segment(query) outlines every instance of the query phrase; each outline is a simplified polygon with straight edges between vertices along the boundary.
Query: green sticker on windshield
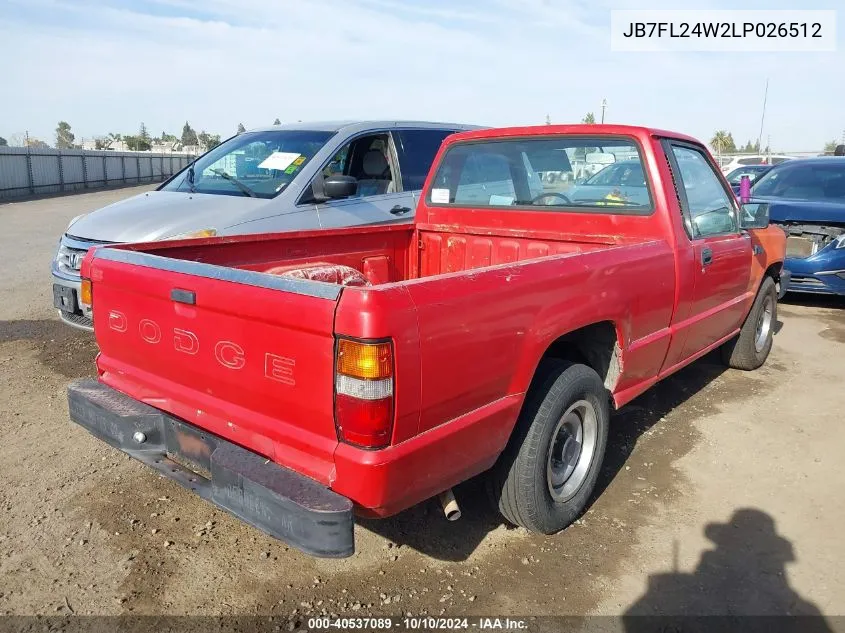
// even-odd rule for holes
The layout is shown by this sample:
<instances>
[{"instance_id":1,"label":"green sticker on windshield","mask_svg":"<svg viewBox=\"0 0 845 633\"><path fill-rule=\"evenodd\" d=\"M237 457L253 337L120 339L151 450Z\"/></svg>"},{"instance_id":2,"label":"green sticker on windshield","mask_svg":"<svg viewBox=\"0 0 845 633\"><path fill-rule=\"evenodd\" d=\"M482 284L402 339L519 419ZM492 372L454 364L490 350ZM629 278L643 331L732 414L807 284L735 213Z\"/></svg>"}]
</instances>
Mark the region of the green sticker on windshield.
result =
<instances>
[{"instance_id":1,"label":"green sticker on windshield","mask_svg":"<svg viewBox=\"0 0 845 633\"><path fill-rule=\"evenodd\" d=\"M298 169L298 165L291 165L286 169L284 171L285 174L293 174Z\"/></svg>"}]
</instances>

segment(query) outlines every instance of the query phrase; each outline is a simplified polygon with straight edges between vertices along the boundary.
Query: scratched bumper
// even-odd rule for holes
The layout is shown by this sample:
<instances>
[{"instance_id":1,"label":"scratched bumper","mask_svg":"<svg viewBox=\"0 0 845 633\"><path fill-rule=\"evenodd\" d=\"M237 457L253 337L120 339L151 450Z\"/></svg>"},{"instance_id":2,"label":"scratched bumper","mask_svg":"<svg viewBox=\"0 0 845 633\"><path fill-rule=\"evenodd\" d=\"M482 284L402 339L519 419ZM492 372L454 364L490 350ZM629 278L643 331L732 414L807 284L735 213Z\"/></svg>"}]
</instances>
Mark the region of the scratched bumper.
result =
<instances>
[{"instance_id":1,"label":"scratched bumper","mask_svg":"<svg viewBox=\"0 0 845 633\"><path fill-rule=\"evenodd\" d=\"M94 380L86 379L73 382L67 390L71 420L112 446L119 449L214 504L268 534L285 541L311 555L322 557L345 557L354 554L353 503L311 479L271 462L260 456L138 401Z\"/></svg>"}]
</instances>

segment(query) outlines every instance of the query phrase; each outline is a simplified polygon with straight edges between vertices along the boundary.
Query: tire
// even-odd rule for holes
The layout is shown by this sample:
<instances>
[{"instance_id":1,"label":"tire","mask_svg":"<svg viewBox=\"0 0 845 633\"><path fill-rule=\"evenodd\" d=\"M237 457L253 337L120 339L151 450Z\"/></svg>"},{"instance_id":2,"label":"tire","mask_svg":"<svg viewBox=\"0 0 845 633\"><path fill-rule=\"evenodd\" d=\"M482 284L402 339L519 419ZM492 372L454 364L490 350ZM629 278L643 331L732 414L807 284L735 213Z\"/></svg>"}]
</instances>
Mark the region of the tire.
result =
<instances>
[{"instance_id":1,"label":"tire","mask_svg":"<svg viewBox=\"0 0 845 633\"><path fill-rule=\"evenodd\" d=\"M552 534L565 528L581 514L589 500L599 474L606 447L609 419L609 396L599 375L587 366L549 358L541 362L528 393L511 439L486 480L491 500L506 520L536 533ZM577 439L580 428L580 445Z\"/></svg>"},{"instance_id":2,"label":"tire","mask_svg":"<svg viewBox=\"0 0 845 633\"><path fill-rule=\"evenodd\" d=\"M756 369L764 364L772 348L774 328L777 321L777 289L774 280L767 276L763 281L750 311L737 337L722 346L721 353L723 362L733 368L748 371Z\"/></svg>"}]
</instances>

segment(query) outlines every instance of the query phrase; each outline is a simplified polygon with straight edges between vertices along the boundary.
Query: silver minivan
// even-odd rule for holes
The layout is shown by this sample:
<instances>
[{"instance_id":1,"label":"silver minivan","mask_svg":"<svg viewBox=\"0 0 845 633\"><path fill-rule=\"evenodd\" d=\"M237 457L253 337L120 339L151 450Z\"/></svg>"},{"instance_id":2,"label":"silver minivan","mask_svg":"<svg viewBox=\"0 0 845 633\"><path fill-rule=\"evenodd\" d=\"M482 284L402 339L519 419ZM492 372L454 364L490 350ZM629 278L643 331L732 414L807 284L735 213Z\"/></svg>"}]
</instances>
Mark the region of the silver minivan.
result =
<instances>
[{"instance_id":1,"label":"silver minivan","mask_svg":"<svg viewBox=\"0 0 845 633\"><path fill-rule=\"evenodd\" d=\"M62 236L52 267L54 304L64 322L82 329L93 329L91 309L79 303L80 264L91 245L208 236L276 232L410 221L413 217L418 195L436 153L445 136L477 126L425 122L381 121L377 122L337 122L282 125L241 133L211 150L155 190L135 196L73 219Z\"/></svg>"}]
</instances>

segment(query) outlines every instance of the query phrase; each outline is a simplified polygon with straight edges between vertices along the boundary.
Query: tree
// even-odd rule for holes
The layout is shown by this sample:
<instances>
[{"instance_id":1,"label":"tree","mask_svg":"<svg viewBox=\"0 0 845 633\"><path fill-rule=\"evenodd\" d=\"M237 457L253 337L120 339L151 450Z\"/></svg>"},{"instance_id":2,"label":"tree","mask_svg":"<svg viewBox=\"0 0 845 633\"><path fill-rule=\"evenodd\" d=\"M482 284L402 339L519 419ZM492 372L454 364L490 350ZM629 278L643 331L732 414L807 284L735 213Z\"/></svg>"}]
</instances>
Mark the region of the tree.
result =
<instances>
[{"instance_id":1,"label":"tree","mask_svg":"<svg viewBox=\"0 0 845 633\"><path fill-rule=\"evenodd\" d=\"M71 131L71 127L66 121L60 121L56 129L56 149L69 149L73 147L73 142L75 138L74 134Z\"/></svg>"},{"instance_id":2,"label":"tree","mask_svg":"<svg viewBox=\"0 0 845 633\"><path fill-rule=\"evenodd\" d=\"M181 137L181 142L183 146L195 146L198 144L198 140L196 132L191 127L187 121L184 126Z\"/></svg>"},{"instance_id":3,"label":"tree","mask_svg":"<svg viewBox=\"0 0 845 633\"><path fill-rule=\"evenodd\" d=\"M138 135L127 135L122 137L123 142L124 142L129 150L134 151L150 151L152 148L152 141L144 123L141 123Z\"/></svg>"},{"instance_id":4,"label":"tree","mask_svg":"<svg viewBox=\"0 0 845 633\"><path fill-rule=\"evenodd\" d=\"M825 144L823 152L826 154L833 154L835 151L837 146L840 144L835 139Z\"/></svg>"},{"instance_id":5,"label":"tree","mask_svg":"<svg viewBox=\"0 0 845 633\"><path fill-rule=\"evenodd\" d=\"M588 112L584 118L582 119L582 123L589 124L594 124L595 122L595 117L593 112Z\"/></svg>"},{"instance_id":6,"label":"tree","mask_svg":"<svg viewBox=\"0 0 845 633\"><path fill-rule=\"evenodd\" d=\"M211 149L215 147L220 144L220 135L212 135L204 130L199 133L198 138L199 143L206 151Z\"/></svg>"},{"instance_id":7,"label":"tree","mask_svg":"<svg viewBox=\"0 0 845 633\"><path fill-rule=\"evenodd\" d=\"M760 146L758 141L753 143L749 140L744 146L740 147L738 151L745 153L760 153Z\"/></svg>"},{"instance_id":8,"label":"tree","mask_svg":"<svg viewBox=\"0 0 845 633\"><path fill-rule=\"evenodd\" d=\"M36 149L46 149L50 147L47 143L38 139L30 137L29 139L25 141L25 146Z\"/></svg>"},{"instance_id":9,"label":"tree","mask_svg":"<svg viewBox=\"0 0 845 633\"><path fill-rule=\"evenodd\" d=\"M239 123L237 129L237 134L240 134L246 131L246 129L242 123Z\"/></svg>"},{"instance_id":10,"label":"tree","mask_svg":"<svg viewBox=\"0 0 845 633\"><path fill-rule=\"evenodd\" d=\"M111 139L107 137L97 137L94 139L95 145L95 150L105 150L109 148L111 141Z\"/></svg>"},{"instance_id":11,"label":"tree","mask_svg":"<svg viewBox=\"0 0 845 633\"><path fill-rule=\"evenodd\" d=\"M2 137L0 137L0 146L4 147L9 145L6 139Z\"/></svg>"},{"instance_id":12,"label":"tree","mask_svg":"<svg viewBox=\"0 0 845 633\"><path fill-rule=\"evenodd\" d=\"M711 147L719 153L727 153L736 151L736 146L732 134L724 130L717 130L714 134L710 142Z\"/></svg>"},{"instance_id":13,"label":"tree","mask_svg":"<svg viewBox=\"0 0 845 633\"><path fill-rule=\"evenodd\" d=\"M276 118L274 121L273 125L281 125L281 122L279 118Z\"/></svg>"}]
</instances>

